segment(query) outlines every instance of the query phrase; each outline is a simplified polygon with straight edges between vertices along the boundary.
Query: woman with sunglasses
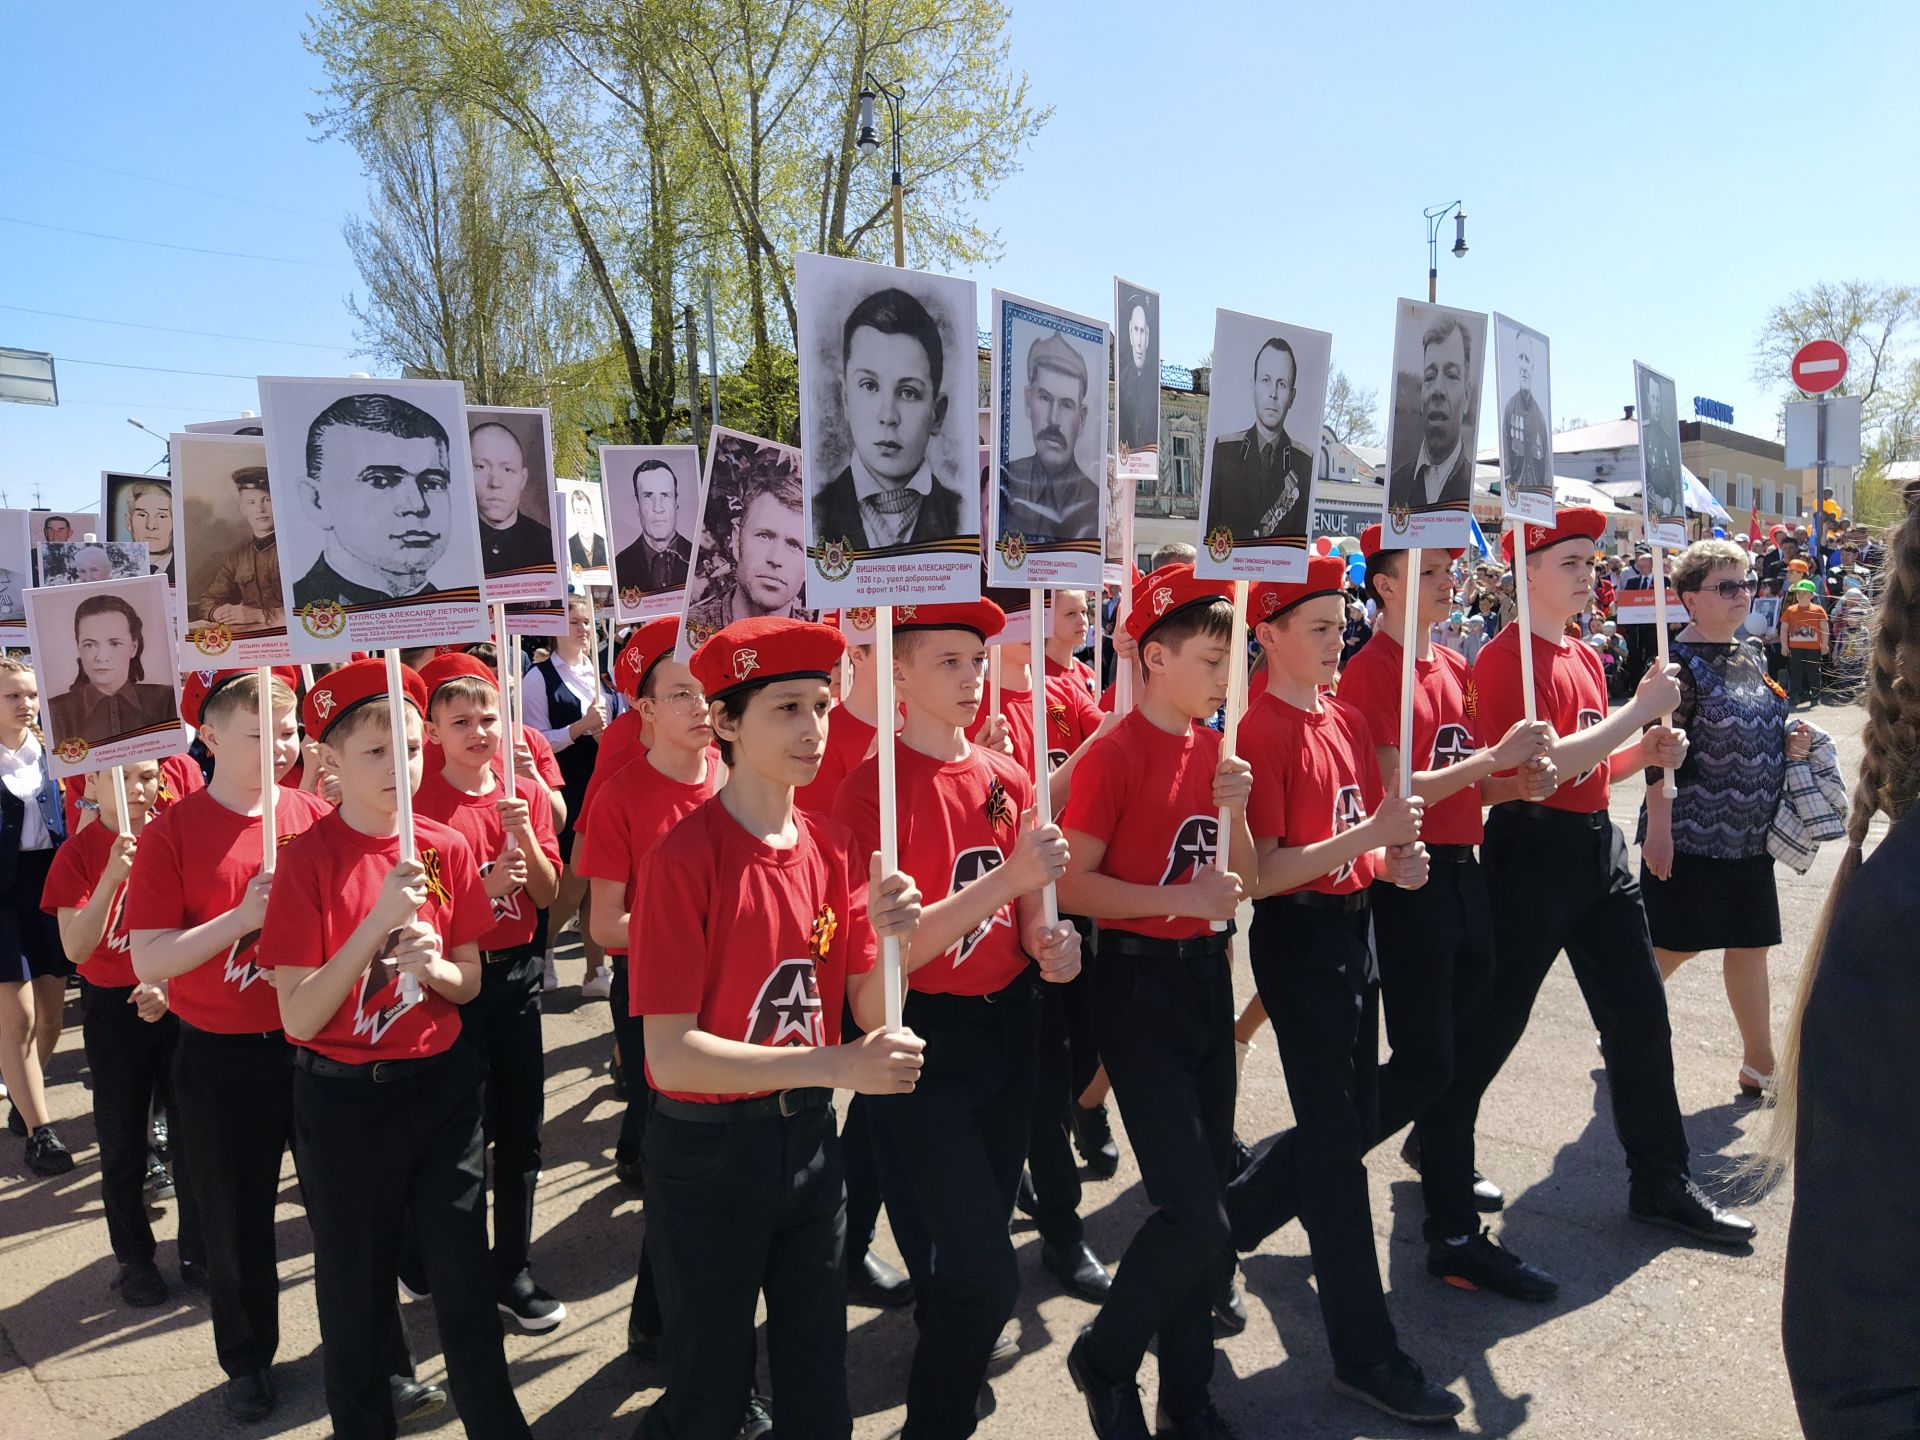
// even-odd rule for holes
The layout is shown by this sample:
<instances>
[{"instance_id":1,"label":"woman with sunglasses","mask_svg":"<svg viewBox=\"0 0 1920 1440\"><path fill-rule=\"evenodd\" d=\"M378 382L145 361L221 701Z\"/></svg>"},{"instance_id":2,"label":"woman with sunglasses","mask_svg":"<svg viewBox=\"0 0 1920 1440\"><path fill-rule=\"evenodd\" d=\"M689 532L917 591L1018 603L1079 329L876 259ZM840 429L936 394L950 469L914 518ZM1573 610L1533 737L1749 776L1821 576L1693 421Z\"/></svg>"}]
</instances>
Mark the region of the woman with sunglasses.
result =
<instances>
[{"instance_id":1,"label":"woman with sunglasses","mask_svg":"<svg viewBox=\"0 0 1920 1440\"><path fill-rule=\"evenodd\" d=\"M1767 962L1769 949L1781 942L1780 914L1768 834L1782 793L1786 762L1807 757L1813 730L1790 717L1787 697L1770 678L1759 642L1739 635L1756 591L1745 552L1727 540L1702 540L1674 559L1669 577L1689 620L1670 645L1672 659L1679 664L1682 699L1671 723L1687 732L1690 749L1675 775L1678 793L1670 800L1662 794L1661 771L1650 771L1641 818L1641 885L1655 956L1665 978L1701 950L1724 950L1724 983L1745 1052L1737 1083L1743 1096L1758 1099L1772 1083L1774 1069Z\"/></svg>"}]
</instances>

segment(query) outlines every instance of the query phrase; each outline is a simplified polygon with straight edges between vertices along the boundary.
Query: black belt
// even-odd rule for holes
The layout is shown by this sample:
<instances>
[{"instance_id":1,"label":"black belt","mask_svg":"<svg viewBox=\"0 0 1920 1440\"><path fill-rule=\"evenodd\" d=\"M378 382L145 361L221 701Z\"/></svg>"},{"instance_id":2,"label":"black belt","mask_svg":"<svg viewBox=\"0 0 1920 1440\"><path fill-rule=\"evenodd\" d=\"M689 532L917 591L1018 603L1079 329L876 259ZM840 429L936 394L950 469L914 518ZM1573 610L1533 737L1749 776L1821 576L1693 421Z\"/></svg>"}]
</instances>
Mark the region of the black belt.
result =
<instances>
[{"instance_id":1,"label":"black belt","mask_svg":"<svg viewBox=\"0 0 1920 1440\"><path fill-rule=\"evenodd\" d=\"M909 990L906 1000L917 1009L954 1010L996 1005L1008 997L1031 993L1038 971L1030 968L1023 971L1011 982L998 991L978 994Z\"/></svg>"},{"instance_id":2,"label":"black belt","mask_svg":"<svg viewBox=\"0 0 1920 1440\"><path fill-rule=\"evenodd\" d=\"M1505 816L1541 823L1553 823L1582 829L1601 830L1611 828L1611 816L1607 810L1591 812L1574 812L1533 802L1511 801L1495 807L1490 811L1490 816Z\"/></svg>"},{"instance_id":3,"label":"black belt","mask_svg":"<svg viewBox=\"0 0 1920 1440\"><path fill-rule=\"evenodd\" d=\"M1469 845L1427 844L1426 849L1429 860L1450 863L1462 863L1476 859L1475 846Z\"/></svg>"},{"instance_id":4,"label":"black belt","mask_svg":"<svg viewBox=\"0 0 1920 1440\"><path fill-rule=\"evenodd\" d=\"M1341 894L1332 894L1320 891L1304 890L1289 892L1273 898L1292 903L1306 908L1326 910L1341 913L1358 913L1367 910L1370 905L1370 895L1367 889Z\"/></svg>"},{"instance_id":5,"label":"black belt","mask_svg":"<svg viewBox=\"0 0 1920 1440\"><path fill-rule=\"evenodd\" d=\"M216 1032L197 1027L182 1019L175 1013L182 1035L214 1043L249 1044L259 1044L270 1041L285 1042L284 1032L278 1029L262 1032Z\"/></svg>"},{"instance_id":6,"label":"black belt","mask_svg":"<svg viewBox=\"0 0 1920 1440\"><path fill-rule=\"evenodd\" d=\"M530 955L529 947L523 946L507 950L481 951L480 956L483 966L509 962Z\"/></svg>"},{"instance_id":7,"label":"black belt","mask_svg":"<svg viewBox=\"0 0 1920 1440\"><path fill-rule=\"evenodd\" d=\"M351 1064L336 1061L305 1047L296 1047L294 1066L320 1078L350 1080L378 1084L390 1083L412 1077L441 1061L450 1051L444 1051L434 1055Z\"/></svg>"},{"instance_id":8,"label":"black belt","mask_svg":"<svg viewBox=\"0 0 1920 1440\"><path fill-rule=\"evenodd\" d=\"M1116 955L1150 959L1187 960L1223 956L1228 953L1229 943L1233 930L1230 922L1228 930L1179 939L1148 936L1134 932L1101 928L1099 940L1099 956Z\"/></svg>"},{"instance_id":9,"label":"black belt","mask_svg":"<svg viewBox=\"0 0 1920 1440\"><path fill-rule=\"evenodd\" d=\"M824 1086L783 1090L757 1098L717 1102L688 1102L657 1093L652 1096L652 1106L656 1113L687 1121L711 1123L726 1123L779 1116L784 1118L826 1108L831 1102L832 1091Z\"/></svg>"}]
</instances>

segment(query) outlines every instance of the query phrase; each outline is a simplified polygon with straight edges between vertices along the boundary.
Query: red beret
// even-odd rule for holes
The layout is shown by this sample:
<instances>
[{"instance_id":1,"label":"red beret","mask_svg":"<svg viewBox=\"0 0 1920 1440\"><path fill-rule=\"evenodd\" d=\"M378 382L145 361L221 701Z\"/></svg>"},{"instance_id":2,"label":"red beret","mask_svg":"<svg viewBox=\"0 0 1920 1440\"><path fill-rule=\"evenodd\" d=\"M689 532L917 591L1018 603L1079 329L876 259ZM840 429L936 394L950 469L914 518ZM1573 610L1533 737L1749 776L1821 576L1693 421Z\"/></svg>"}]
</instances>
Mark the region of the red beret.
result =
<instances>
[{"instance_id":1,"label":"red beret","mask_svg":"<svg viewBox=\"0 0 1920 1440\"><path fill-rule=\"evenodd\" d=\"M444 649L419 670L418 674L426 693L429 708L433 696L441 687L458 678L474 678L481 679L498 691L500 682L495 671L478 658L457 647L452 649Z\"/></svg>"},{"instance_id":2,"label":"red beret","mask_svg":"<svg viewBox=\"0 0 1920 1440\"><path fill-rule=\"evenodd\" d=\"M215 670L188 671L182 678L180 707L182 719L191 727L199 729L207 701L230 681L257 673L254 668L232 668ZM271 667L272 674L287 683L297 694L300 682L300 673L297 667L289 666Z\"/></svg>"},{"instance_id":3,"label":"red beret","mask_svg":"<svg viewBox=\"0 0 1920 1440\"><path fill-rule=\"evenodd\" d=\"M690 667L706 698L714 701L742 688L804 677L827 679L846 649L845 639L833 627L785 617L765 616L730 623L698 647L691 656Z\"/></svg>"},{"instance_id":4,"label":"red beret","mask_svg":"<svg viewBox=\"0 0 1920 1440\"><path fill-rule=\"evenodd\" d=\"M1305 582L1285 583L1262 582L1249 586L1247 622L1252 625L1271 620L1306 601L1326 595L1344 593L1347 571L1344 557L1337 555L1315 556L1310 558Z\"/></svg>"},{"instance_id":5,"label":"red beret","mask_svg":"<svg viewBox=\"0 0 1920 1440\"><path fill-rule=\"evenodd\" d=\"M366 658L343 665L316 682L305 698L302 717L307 736L322 741L332 727L350 711L367 702L383 699L388 695L386 664L384 658ZM420 674L403 664L400 668L405 699L424 717L428 707L428 693Z\"/></svg>"},{"instance_id":6,"label":"red beret","mask_svg":"<svg viewBox=\"0 0 1920 1440\"><path fill-rule=\"evenodd\" d=\"M961 603L911 604L896 606L893 611L893 626L895 633L949 629L967 630L984 640L997 636L1006 625L1006 612L990 599Z\"/></svg>"},{"instance_id":7,"label":"red beret","mask_svg":"<svg viewBox=\"0 0 1920 1440\"><path fill-rule=\"evenodd\" d=\"M677 615L663 615L652 618L638 627L629 637L616 659L613 678L618 691L630 701L637 701L643 684L654 665L672 652L678 640L679 620Z\"/></svg>"},{"instance_id":8,"label":"red beret","mask_svg":"<svg viewBox=\"0 0 1920 1440\"><path fill-rule=\"evenodd\" d=\"M1197 579L1189 562L1172 562L1137 580L1125 626L1136 642L1143 643L1154 629L1180 611L1231 597L1231 582Z\"/></svg>"},{"instance_id":9,"label":"red beret","mask_svg":"<svg viewBox=\"0 0 1920 1440\"><path fill-rule=\"evenodd\" d=\"M1586 506L1558 510L1552 528L1536 524L1526 525L1525 544L1529 555L1566 541L1582 538L1597 542L1607 531L1608 521L1601 512ZM1503 559L1511 565L1514 551L1514 530L1510 528L1503 533L1501 547Z\"/></svg>"},{"instance_id":10,"label":"red beret","mask_svg":"<svg viewBox=\"0 0 1920 1440\"><path fill-rule=\"evenodd\" d=\"M1382 527L1377 523L1364 528L1360 537L1361 552L1363 557L1370 560L1381 549ZM1458 559L1464 554L1464 548L1453 548L1448 552L1451 558Z\"/></svg>"}]
</instances>

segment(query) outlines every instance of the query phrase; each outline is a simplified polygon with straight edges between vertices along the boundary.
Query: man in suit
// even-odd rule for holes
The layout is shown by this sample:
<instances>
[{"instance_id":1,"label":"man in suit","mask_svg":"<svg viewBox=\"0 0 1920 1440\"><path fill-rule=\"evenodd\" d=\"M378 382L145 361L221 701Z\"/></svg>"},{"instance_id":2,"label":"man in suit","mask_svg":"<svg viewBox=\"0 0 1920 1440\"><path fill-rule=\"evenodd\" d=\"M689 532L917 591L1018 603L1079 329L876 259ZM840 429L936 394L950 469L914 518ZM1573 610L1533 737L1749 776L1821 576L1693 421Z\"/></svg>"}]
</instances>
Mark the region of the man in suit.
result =
<instances>
[{"instance_id":1,"label":"man in suit","mask_svg":"<svg viewBox=\"0 0 1920 1440\"><path fill-rule=\"evenodd\" d=\"M1131 452L1157 447L1159 390L1158 358L1146 296L1138 294L1128 295L1122 316L1127 344L1121 355L1117 380L1117 419L1120 444Z\"/></svg>"},{"instance_id":2,"label":"man in suit","mask_svg":"<svg viewBox=\"0 0 1920 1440\"><path fill-rule=\"evenodd\" d=\"M1684 521L1684 485L1680 458L1675 448L1672 422L1664 418L1664 386L1658 378L1649 375L1643 398L1644 405L1640 433L1643 467L1643 485L1647 491L1649 512L1655 521Z\"/></svg>"},{"instance_id":3,"label":"man in suit","mask_svg":"<svg viewBox=\"0 0 1920 1440\"><path fill-rule=\"evenodd\" d=\"M1286 339L1277 336L1264 340L1254 359L1252 382L1254 424L1244 430L1222 436L1214 442L1205 534L1224 527L1236 540L1306 534L1312 470L1311 456L1290 441L1284 423L1297 394L1297 359Z\"/></svg>"},{"instance_id":4,"label":"man in suit","mask_svg":"<svg viewBox=\"0 0 1920 1440\"><path fill-rule=\"evenodd\" d=\"M306 472L298 489L307 520L325 535L321 554L294 586L295 606L331 601L347 607L434 594L427 574L446 552L451 522L450 447L446 431L436 418L398 396L373 393L346 396L328 406L310 425L305 449Z\"/></svg>"},{"instance_id":5,"label":"man in suit","mask_svg":"<svg viewBox=\"0 0 1920 1440\"><path fill-rule=\"evenodd\" d=\"M814 519L815 543L841 542L858 551L888 551L964 534L960 490L941 481L931 467L927 450L943 423L950 401L943 389L944 353L938 325L917 298L895 287L868 294L851 310L843 326L843 404L854 452L847 466L815 496Z\"/></svg>"},{"instance_id":6,"label":"man in suit","mask_svg":"<svg viewBox=\"0 0 1920 1440\"><path fill-rule=\"evenodd\" d=\"M1087 418L1088 371L1080 354L1060 335L1049 332L1029 347L1026 363L1027 384L1023 395L1035 453L1009 461L1002 479L1001 533L1021 533L1030 544L1100 539L1099 484L1081 470L1074 453Z\"/></svg>"},{"instance_id":7,"label":"man in suit","mask_svg":"<svg viewBox=\"0 0 1920 1440\"><path fill-rule=\"evenodd\" d=\"M1626 675L1620 681L1628 693L1636 686L1657 653L1655 627L1651 624L1637 623L1626 627L1627 637ZM1621 591L1650 590L1653 586L1653 559L1650 549L1643 546L1636 549L1633 573L1627 576L1617 588Z\"/></svg>"},{"instance_id":8,"label":"man in suit","mask_svg":"<svg viewBox=\"0 0 1920 1440\"><path fill-rule=\"evenodd\" d=\"M692 559L692 543L675 528L677 512L677 475L662 459L649 457L638 462L630 478L642 529L634 541L615 553L613 568L615 588L652 595L684 586Z\"/></svg>"},{"instance_id":9,"label":"man in suit","mask_svg":"<svg viewBox=\"0 0 1920 1440\"><path fill-rule=\"evenodd\" d=\"M584 488L570 491L569 551L571 568L575 572L603 569L607 567L607 552L604 538L598 528L590 496Z\"/></svg>"},{"instance_id":10,"label":"man in suit","mask_svg":"<svg viewBox=\"0 0 1920 1440\"><path fill-rule=\"evenodd\" d=\"M1470 503L1472 458L1463 444L1464 420L1469 403L1472 370L1471 337L1452 315L1441 311L1430 322L1422 337L1422 369L1419 388L1422 443L1417 455L1391 472L1388 501L1390 509L1419 513L1445 506L1464 509Z\"/></svg>"},{"instance_id":11,"label":"man in suit","mask_svg":"<svg viewBox=\"0 0 1920 1440\"><path fill-rule=\"evenodd\" d=\"M487 420L469 431L484 574L493 578L552 568L554 562L551 529L522 510L521 502L529 477L522 441L507 425Z\"/></svg>"},{"instance_id":12,"label":"man in suit","mask_svg":"<svg viewBox=\"0 0 1920 1440\"><path fill-rule=\"evenodd\" d=\"M1503 412L1501 433L1503 485L1511 491L1544 490L1550 493L1552 484L1550 429L1538 402L1531 392L1531 379L1535 361L1523 340L1514 361L1521 387L1509 400Z\"/></svg>"}]
</instances>

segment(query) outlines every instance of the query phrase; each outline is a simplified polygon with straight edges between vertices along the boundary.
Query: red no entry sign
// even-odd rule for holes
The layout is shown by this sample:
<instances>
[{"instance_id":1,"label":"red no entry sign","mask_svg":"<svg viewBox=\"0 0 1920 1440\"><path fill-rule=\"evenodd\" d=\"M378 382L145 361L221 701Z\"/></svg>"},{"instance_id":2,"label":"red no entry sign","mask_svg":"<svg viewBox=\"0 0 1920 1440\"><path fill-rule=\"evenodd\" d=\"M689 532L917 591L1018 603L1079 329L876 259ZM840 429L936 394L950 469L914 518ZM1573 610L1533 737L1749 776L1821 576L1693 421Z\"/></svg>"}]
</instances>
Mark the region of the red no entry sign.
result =
<instances>
[{"instance_id":1,"label":"red no entry sign","mask_svg":"<svg viewBox=\"0 0 1920 1440\"><path fill-rule=\"evenodd\" d=\"M1847 367L1847 352L1839 343L1827 338L1807 342L1795 353L1790 368L1793 381L1805 394L1820 394L1835 388L1843 380Z\"/></svg>"}]
</instances>

